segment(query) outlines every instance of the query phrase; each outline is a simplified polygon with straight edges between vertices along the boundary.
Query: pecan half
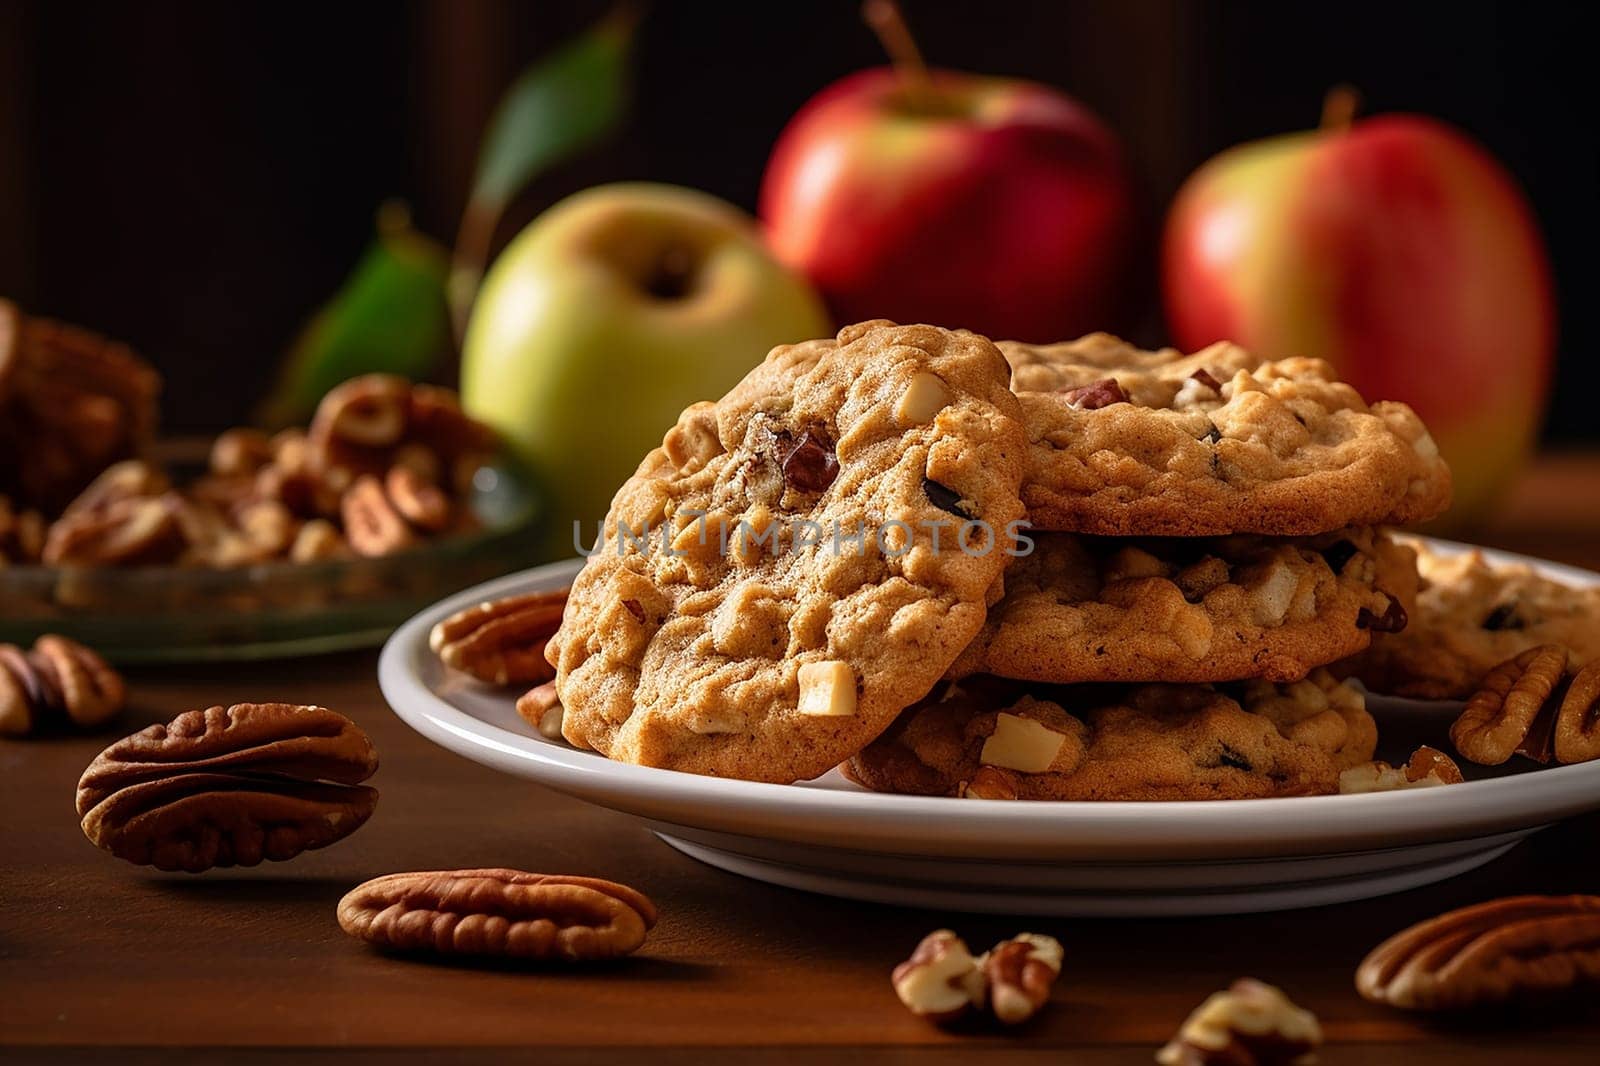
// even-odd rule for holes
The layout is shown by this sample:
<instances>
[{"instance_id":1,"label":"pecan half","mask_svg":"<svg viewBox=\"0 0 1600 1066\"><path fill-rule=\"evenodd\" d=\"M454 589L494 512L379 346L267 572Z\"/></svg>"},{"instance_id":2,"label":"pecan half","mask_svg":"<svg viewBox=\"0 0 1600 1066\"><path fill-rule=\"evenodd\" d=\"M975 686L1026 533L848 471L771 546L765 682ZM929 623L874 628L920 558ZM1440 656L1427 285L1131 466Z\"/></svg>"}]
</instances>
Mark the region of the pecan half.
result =
<instances>
[{"instance_id":1,"label":"pecan half","mask_svg":"<svg viewBox=\"0 0 1600 1066\"><path fill-rule=\"evenodd\" d=\"M382 448L399 443L407 427L412 387L404 378L385 374L369 374L347 380L329 391L319 403L311 424L311 439L325 444L334 442L361 447Z\"/></svg>"},{"instance_id":2,"label":"pecan half","mask_svg":"<svg viewBox=\"0 0 1600 1066\"><path fill-rule=\"evenodd\" d=\"M1279 989L1248 977L1234 982L1227 990L1210 995L1186 1020L1177 1034L1155 1057L1162 1066L1291 1066L1309 1061L1312 1053L1323 1041L1319 1022L1313 1014L1297 1006Z\"/></svg>"},{"instance_id":3,"label":"pecan half","mask_svg":"<svg viewBox=\"0 0 1600 1066\"><path fill-rule=\"evenodd\" d=\"M216 476L230 478L252 475L274 459L274 449L272 441L266 433L258 429L243 427L225 430L214 441L209 454L209 470Z\"/></svg>"},{"instance_id":4,"label":"pecan half","mask_svg":"<svg viewBox=\"0 0 1600 1066\"><path fill-rule=\"evenodd\" d=\"M496 435L489 427L467 415L461 407L457 394L453 390L425 384L411 386L408 408L408 424L406 438L434 453L440 460L445 469L459 473L461 469L481 465L484 458L493 452L497 444Z\"/></svg>"},{"instance_id":5,"label":"pecan half","mask_svg":"<svg viewBox=\"0 0 1600 1066\"><path fill-rule=\"evenodd\" d=\"M91 512L99 512L118 502L138 498L159 497L171 489L170 481L162 470L142 460L127 460L108 467L94 478L63 510L62 517L67 518Z\"/></svg>"},{"instance_id":6,"label":"pecan half","mask_svg":"<svg viewBox=\"0 0 1600 1066\"><path fill-rule=\"evenodd\" d=\"M385 949L550 960L598 960L624 956L638 949L657 920L656 908L646 896L629 887L596 878L537 874L505 869L396 873L371 880L350 891L338 904L338 924L349 934Z\"/></svg>"},{"instance_id":7,"label":"pecan half","mask_svg":"<svg viewBox=\"0 0 1600 1066\"><path fill-rule=\"evenodd\" d=\"M1069 389L1064 392L1064 398L1070 406L1085 410L1096 410L1115 404L1129 402L1129 398L1115 378L1105 378L1083 386Z\"/></svg>"},{"instance_id":8,"label":"pecan half","mask_svg":"<svg viewBox=\"0 0 1600 1066\"><path fill-rule=\"evenodd\" d=\"M1052 988L1061 971L1063 956L1061 944L1052 937L1028 933L1020 933L994 947L978 961L987 984L990 1007L995 1017L1005 1024L1018 1024L1034 1016L1049 999Z\"/></svg>"},{"instance_id":9,"label":"pecan half","mask_svg":"<svg viewBox=\"0 0 1600 1066\"><path fill-rule=\"evenodd\" d=\"M41 556L43 563L53 566L107 566L164 563L177 559L186 546L171 499L163 497L134 497L66 515L51 525Z\"/></svg>"},{"instance_id":10,"label":"pecan half","mask_svg":"<svg viewBox=\"0 0 1600 1066\"><path fill-rule=\"evenodd\" d=\"M121 676L92 649L68 638L48 634L40 637L28 652L12 644L0 644L0 735L23 736L64 723L85 729L103 725L122 710L125 699L125 687Z\"/></svg>"},{"instance_id":11,"label":"pecan half","mask_svg":"<svg viewBox=\"0 0 1600 1066\"><path fill-rule=\"evenodd\" d=\"M390 499L381 482L371 475L358 478L344 494L340 508L346 535L350 545L360 555L371 557L388 555L408 548L416 543L416 538L409 525Z\"/></svg>"},{"instance_id":12,"label":"pecan half","mask_svg":"<svg viewBox=\"0 0 1600 1066\"><path fill-rule=\"evenodd\" d=\"M569 590L565 589L518 595L481 603L461 611L436 624L430 634L430 646L447 666L470 674L480 680L496 685L539 684L555 677L554 668L545 660L545 647L561 623Z\"/></svg>"},{"instance_id":13,"label":"pecan half","mask_svg":"<svg viewBox=\"0 0 1600 1066\"><path fill-rule=\"evenodd\" d=\"M55 514L98 473L117 461L141 454L153 438L160 387L159 374L125 346L78 328L22 314L14 305L0 299L0 493L10 495L16 505ZM10 461L11 456L26 457L26 461Z\"/></svg>"},{"instance_id":14,"label":"pecan half","mask_svg":"<svg viewBox=\"0 0 1600 1066\"><path fill-rule=\"evenodd\" d=\"M1367 955L1356 971L1356 988L1369 1001L1412 1010L1449 1010L1502 1001L1530 992L1552 992L1586 981L1600 980L1600 896L1522 896L1498 899L1456 910L1413 926L1388 939Z\"/></svg>"},{"instance_id":15,"label":"pecan half","mask_svg":"<svg viewBox=\"0 0 1600 1066\"><path fill-rule=\"evenodd\" d=\"M42 551L48 525L45 519L38 511L26 508L18 509L13 506L8 497L0 495L0 567L10 563L30 563L37 562Z\"/></svg>"},{"instance_id":16,"label":"pecan half","mask_svg":"<svg viewBox=\"0 0 1600 1066\"><path fill-rule=\"evenodd\" d=\"M98 846L129 862L196 873L214 867L283 860L341 839L367 821L377 802L377 790L359 784L377 770L377 755L365 733L350 720L326 708L280 704L241 704L186 712L166 725L155 725L111 745L89 765L78 785L77 806L85 835Z\"/></svg>"},{"instance_id":17,"label":"pecan half","mask_svg":"<svg viewBox=\"0 0 1600 1066\"><path fill-rule=\"evenodd\" d=\"M1451 728L1450 736L1461 756L1484 765L1500 765L1516 753L1546 764L1552 758L1564 764L1600 758L1600 659L1574 671L1568 650L1555 644L1528 649L1490 671Z\"/></svg>"},{"instance_id":18,"label":"pecan half","mask_svg":"<svg viewBox=\"0 0 1600 1066\"><path fill-rule=\"evenodd\" d=\"M554 680L535 686L518 698L515 706L519 715L547 739L556 740L563 739L562 729L564 716L564 709L560 701Z\"/></svg>"},{"instance_id":19,"label":"pecan half","mask_svg":"<svg viewBox=\"0 0 1600 1066\"><path fill-rule=\"evenodd\" d=\"M384 482L384 490L394 509L411 525L428 532L439 532L448 527L453 519L453 507L450 499L433 480L419 470L417 465L397 463L388 470Z\"/></svg>"}]
</instances>

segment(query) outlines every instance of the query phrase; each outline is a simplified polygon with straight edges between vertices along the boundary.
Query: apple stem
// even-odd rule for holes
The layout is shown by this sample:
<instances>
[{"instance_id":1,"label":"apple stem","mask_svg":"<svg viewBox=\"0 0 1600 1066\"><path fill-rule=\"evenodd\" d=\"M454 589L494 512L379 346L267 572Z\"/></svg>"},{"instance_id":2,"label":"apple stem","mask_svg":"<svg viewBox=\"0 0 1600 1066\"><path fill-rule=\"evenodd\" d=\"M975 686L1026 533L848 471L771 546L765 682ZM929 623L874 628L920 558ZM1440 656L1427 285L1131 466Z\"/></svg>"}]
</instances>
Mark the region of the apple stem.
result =
<instances>
[{"instance_id":1,"label":"apple stem","mask_svg":"<svg viewBox=\"0 0 1600 1066\"><path fill-rule=\"evenodd\" d=\"M926 100L932 95L931 82L925 62L899 7L895 0L863 0L862 17L878 38L900 78L908 97L917 100Z\"/></svg>"},{"instance_id":2,"label":"apple stem","mask_svg":"<svg viewBox=\"0 0 1600 1066\"><path fill-rule=\"evenodd\" d=\"M1361 95L1357 89L1347 84L1339 84L1330 89L1325 96L1321 115L1320 128L1323 132L1334 133L1342 133L1350 128L1361 103Z\"/></svg>"}]
</instances>

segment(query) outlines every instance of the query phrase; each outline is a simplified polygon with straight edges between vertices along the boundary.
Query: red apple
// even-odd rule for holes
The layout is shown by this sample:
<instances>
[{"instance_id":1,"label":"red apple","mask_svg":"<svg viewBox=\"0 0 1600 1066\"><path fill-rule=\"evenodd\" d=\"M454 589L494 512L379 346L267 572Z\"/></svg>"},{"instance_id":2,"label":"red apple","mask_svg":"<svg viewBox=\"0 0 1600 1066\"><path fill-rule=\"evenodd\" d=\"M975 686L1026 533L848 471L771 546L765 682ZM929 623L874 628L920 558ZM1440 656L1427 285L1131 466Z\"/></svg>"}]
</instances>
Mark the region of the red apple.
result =
<instances>
[{"instance_id":1,"label":"red apple","mask_svg":"<svg viewBox=\"0 0 1600 1066\"><path fill-rule=\"evenodd\" d=\"M1057 340L1116 325L1134 219L1129 179L1117 139L1086 107L1057 91L1032 82L934 70L910 80L902 69L865 70L834 83L809 101L783 131L768 162L759 209L771 248L780 260L810 277L840 322L879 317L970 328L993 336L1040 341Z\"/></svg>"},{"instance_id":2,"label":"red apple","mask_svg":"<svg viewBox=\"0 0 1600 1066\"><path fill-rule=\"evenodd\" d=\"M1456 475L1455 523L1483 515L1533 445L1549 388L1555 315L1549 264L1533 215L1514 181L1494 159L1463 134L1426 117L1390 114L1339 128L1290 135L1236 147L1208 162L1181 189L1166 224L1162 288L1173 341L1190 351L1223 337L1272 356L1305 355L1329 359L1366 398L1406 400L1427 423Z\"/></svg>"}]
</instances>

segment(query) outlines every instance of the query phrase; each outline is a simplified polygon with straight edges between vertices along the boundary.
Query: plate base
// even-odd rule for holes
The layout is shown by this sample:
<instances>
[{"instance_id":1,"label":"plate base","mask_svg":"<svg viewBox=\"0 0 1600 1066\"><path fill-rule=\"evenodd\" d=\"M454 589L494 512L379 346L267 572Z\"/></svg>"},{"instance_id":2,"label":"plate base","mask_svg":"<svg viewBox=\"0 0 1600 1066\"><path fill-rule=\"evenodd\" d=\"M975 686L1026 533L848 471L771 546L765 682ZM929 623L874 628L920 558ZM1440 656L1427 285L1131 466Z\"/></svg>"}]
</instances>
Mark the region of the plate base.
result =
<instances>
[{"instance_id":1,"label":"plate base","mask_svg":"<svg viewBox=\"0 0 1600 1066\"><path fill-rule=\"evenodd\" d=\"M1173 884L1175 868L1144 865L1106 866L984 864L985 883L961 884L960 871L945 883L920 871L921 860L874 856L867 864L855 853L831 853L855 861L829 862L829 854L811 848L797 858L803 865L755 856L683 838L659 828L654 831L663 842L698 861L741 876L794 889L860 901L937 910L1060 917L1148 917L1246 914L1337 904L1404 891L1457 876L1499 858L1529 834L1525 832L1464 842L1449 849L1458 853L1443 859L1426 847L1427 856L1396 864L1391 853L1231 864L1233 885L1204 885L1214 868L1198 863ZM1343 872L1354 858L1366 858L1366 872ZM1169 882L1170 891L1161 891L1161 882Z\"/></svg>"}]
</instances>

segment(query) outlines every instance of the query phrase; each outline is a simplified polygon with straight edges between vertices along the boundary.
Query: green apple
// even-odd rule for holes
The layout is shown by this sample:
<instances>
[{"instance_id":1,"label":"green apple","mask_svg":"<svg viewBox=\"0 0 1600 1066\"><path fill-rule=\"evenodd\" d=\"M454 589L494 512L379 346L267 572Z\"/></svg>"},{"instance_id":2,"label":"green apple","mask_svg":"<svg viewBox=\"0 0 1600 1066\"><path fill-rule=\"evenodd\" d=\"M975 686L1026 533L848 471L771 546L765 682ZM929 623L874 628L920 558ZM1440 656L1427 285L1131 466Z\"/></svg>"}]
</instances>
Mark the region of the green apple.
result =
<instances>
[{"instance_id":1,"label":"green apple","mask_svg":"<svg viewBox=\"0 0 1600 1066\"><path fill-rule=\"evenodd\" d=\"M487 274L473 310L464 341L461 389L467 411L499 430L529 467L546 494L546 557L573 555L574 522L581 523L581 543L590 542L614 492L690 403L721 396L775 345L826 335L831 331L823 306L809 284L770 257L750 219L730 204L695 190L658 184L624 183L591 188L560 202L531 223L502 253Z\"/></svg>"}]
</instances>

